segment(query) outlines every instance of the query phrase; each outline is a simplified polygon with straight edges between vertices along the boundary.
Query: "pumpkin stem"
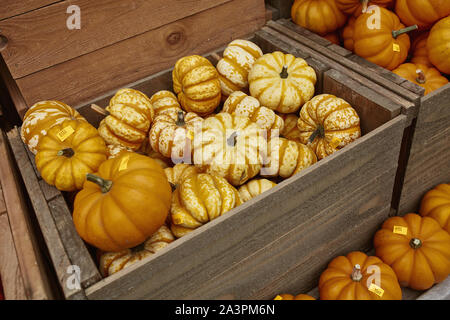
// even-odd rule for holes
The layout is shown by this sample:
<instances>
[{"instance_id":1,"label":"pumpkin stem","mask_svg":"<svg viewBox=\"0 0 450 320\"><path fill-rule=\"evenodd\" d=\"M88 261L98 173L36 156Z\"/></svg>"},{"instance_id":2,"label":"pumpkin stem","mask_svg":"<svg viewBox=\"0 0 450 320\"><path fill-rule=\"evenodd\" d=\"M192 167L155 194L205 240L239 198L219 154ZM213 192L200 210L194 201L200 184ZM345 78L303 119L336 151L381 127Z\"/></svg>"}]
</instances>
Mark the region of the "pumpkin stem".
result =
<instances>
[{"instance_id":1,"label":"pumpkin stem","mask_svg":"<svg viewBox=\"0 0 450 320\"><path fill-rule=\"evenodd\" d=\"M365 13L367 11L368 5L369 0L360 0L360 1L362 4L362 13Z\"/></svg>"},{"instance_id":2,"label":"pumpkin stem","mask_svg":"<svg viewBox=\"0 0 450 320\"><path fill-rule=\"evenodd\" d=\"M414 249L419 249L422 245L422 241L420 239L416 238L412 238L410 242L410 246Z\"/></svg>"},{"instance_id":3,"label":"pumpkin stem","mask_svg":"<svg viewBox=\"0 0 450 320\"><path fill-rule=\"evenodd\" d=\"M104 179L100 177L90 173L89 172L86 176L86 178L87 180L97 184L101 189L102 193L106 193L109 192L112 186L113 182L109 180Z\"/></svg>"},{"instance_id":4,"label":"pumpkin stem","mask_svg":"<svg viewBox=\"0 0 450 320\"><path fill-rule=\"evenodd\" d=\"M392 35L395 40L399 35L415 30L417 30L418 29L418 25L414 25L398 30L396 30L392 31Z\"/></svg>"},{"instance_id":5,"label":"pumpkin stem","mask_svg":"<svg viewBox=\"0 0 450 320\"><path fill-rule=\"evenodd\" d=\"M356 264L353 269L351 276L351 280L359 282L363 277L363 276L361 272L361 268L359 264Z\"/></svg>"},{"instance_id":6,"label":"pumpkin stem","mask_svg":"<svg viewBox=\"0 0 450 320\"><path fill-rule=\"evenodd\" d=\"M426 81L426 77L424 73L421 69L417 69L416 72L418 76L416 79L416 81L420 84L424 84Z\"/></svg>"},{"instance_id":7,"label":"pumpkin stem","mask_svg":"<svg viewBox=\"0 0 450 320\"><path fill-rule=\"evenodd\" d=\"M289 75L287 71L287 66L283 66L283 68L280 74L280 76L282 79L286 79Z\"/></svg>"},{"instance_id":8,"label":"pumpkin stem","mask_svg":"<svg viewBox=\"0 0 450 320\"><path fill-rule=\"evenodd\" d=\"M91 104L90 108L96 112L102 115L106 116L110 115L108 114L110 113L101 107L95 104Z\"/></svg>"},{"instance_id":9,"label":"pumpkin stem","mask_svg":"<svg viewBox=\"0 0 450 320\"><path fill-rule=\"evenodd\" d=\"M73 149L71 148L64 148L66 149L61 149L63 150L58 151L57 156L64 156L68 158L71 158L75 153Z\"/></svg>"},{"instance_id":10,"label":"pumpkin stem","mask_svg":"<svg viewBox=\"0 0 450 320\"><path fill-rule=\"evenodd\" d=\"M184 112L180 110L179 112L178 110L177 116L176 125L181 127L182 126L186 125L185 121L184 118L185 120Z\"/></svg>"},{"instance_id":11,"label":"pumpkin stem","mask_svg":"<svg viewBox=\"0 0 450 320\"><path fill-rule=\"evenodd\" d=\"M308 140L311 144L317 136L321 137L323 138L325 134L324 131L324 127L321 125L319 125L315 131L311 134Z\"/></svg>"},{"instance_id":12,"label":"pumpkin stem","mask_svg":"<svg viewBox=\"0 0 450 320\"><path fill-rule=\"evenodd\" d=\"M227 144L232 147L234 147L236 145L237 141L238 134L236 131L232 133L227 139Z\"/></svg>"}]
</instances>

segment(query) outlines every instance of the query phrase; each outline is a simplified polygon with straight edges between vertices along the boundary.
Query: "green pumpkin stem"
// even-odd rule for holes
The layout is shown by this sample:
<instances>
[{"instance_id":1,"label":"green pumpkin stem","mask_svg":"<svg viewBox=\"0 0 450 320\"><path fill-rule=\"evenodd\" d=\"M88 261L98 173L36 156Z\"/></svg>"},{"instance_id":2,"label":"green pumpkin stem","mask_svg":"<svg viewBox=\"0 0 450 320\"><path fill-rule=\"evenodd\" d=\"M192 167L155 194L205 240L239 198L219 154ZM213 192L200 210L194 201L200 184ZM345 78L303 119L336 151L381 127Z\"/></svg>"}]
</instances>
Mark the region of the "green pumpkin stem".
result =
<instances>
[{"instance_id":1,"label":"green pumpkin stem","mask_svg":"<svg viewBox=\"0 0 450 320\"><path fill-rule=\"evenodd\" d=\"M426 81L426 77L424 73L421 69L417 69L416 72L418 76L416 79L416 81L420 84L424 84Z\"/></svg>"},{"instance_id":2,"label":"green pumpkin stem","mask_svg":"<svg viewBox=\"0 0 450 320\"><path fill-rule=\"evenodd\" d=\"M181 127L186 125L185 121L185 117L184 112L180 110L179 112L178 110L177 116L176 125Z\"/></svg>"},{"instance_id":3,"label":"green pumpkin stem","mask_svg":"<svg viewBox=\"0 0 450 320\"><path fill-rule=\"evenodd\" d=\"M96 183L101 189L102 193L106 193L109 192L113 184L113 182L109 180L104 179L100 177L90 173L89 172L86 176L86 179L91 182Z\"/></svg>"},{"instance_id":4,"label":"green pumpkin stem","mask_svg":"<svg viewBox=\"0 0 450 320\"><path fill-rule=\"evenodd\" d=\"M363 277L362 273L361 272L361 266L358 264L356 264L353 269L352 271L351 278L354 282L355 281L359 282Z\"/></svg>"},{"instance_id":5,"label":"green pumpkin stem","mask_svg":"<svg viewBox=\"0 0 450 320\"><path fill-rule=\"evenodd\" d=\"M58 150L57 156L64 156L68 158L69 158L73 157L75 153L73 149L71 148L67 148L63 149L59 151Z\"/></svg>"},{"instance_id":6,"label":"green pumpkin stem","mask_svg":"<svg viewBox=\"0 0 450 320\"><path fill-rule=\"evenodd\" d=\"M416 238L413 238L411 239L409 245L410 243L411 248L415 249L419 249L422 245L422 241L420 239Z\"/></svg>"},{"instance_id":7,"label":"green pumpkin stem","mask_svg":"<svg viewBox=\"0 0 450 320\"><path fill-rule=\"evenodd\" d=\"M317 136L324 138L323 137L325 136L324 127L320 125L319 125L315 131L311 134L308 140L311 144Z\"/></svg>"},{"instance_id":8,"label":"green pumpkin stem","mask_svg":"<svg viewBox=\"0 0 450 320\"><path fill-rule=\"evenodd\" d=\"M283 68L280 74L280 76L282 79L286 79L289 75L287 71L288 67L287 69L287 66L283 66Z\"/></svg>"},{"instance_id":9,"label":"green pumpkin stem","mask_svg":"<svg viewBox=\"0 0 450 320\"><path fill-rule=\"evenodd\" d=\"M414 25L398 30L396 30L392 31L392 35L395 40L399 35L410 32L411 31L416 30L418 29L418 25Z\"/></svg>"}]
</instances>

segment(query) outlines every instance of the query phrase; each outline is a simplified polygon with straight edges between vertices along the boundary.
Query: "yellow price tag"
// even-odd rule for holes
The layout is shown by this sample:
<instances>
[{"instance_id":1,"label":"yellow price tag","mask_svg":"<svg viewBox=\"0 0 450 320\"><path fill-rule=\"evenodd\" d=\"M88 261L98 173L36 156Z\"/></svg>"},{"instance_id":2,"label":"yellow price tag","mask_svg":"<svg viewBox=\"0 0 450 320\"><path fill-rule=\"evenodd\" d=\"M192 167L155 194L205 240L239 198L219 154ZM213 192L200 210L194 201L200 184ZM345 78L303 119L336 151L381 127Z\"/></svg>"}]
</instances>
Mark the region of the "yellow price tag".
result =
<instances>
[{"instance_id":1,"label":"yellow price tag","mask_svg":"<svg viewBox=\"0 0 450 320\"><path fill-rule=\"evenodd\" d=\"M393 233L397 234L406 235L407 235L408 228L407 227L399 226L394 226L393 229Z\"/></svg>"},{"instance_id":2,"label":"yellow price tag","mask_svg":"<svg viewBox=\"0 0 450 320\"><path fill-rule=\"evenodd\" d=\"M183 223L184 221L183 217L177 215L173 215L172 218L174 224L179 225Z\"/></svg>"},{"instance_id":3,"label":"yellow price tag","mask_svg":"<svg viewBox=\"0 0 450 320\"><path fill-rule=\"evenodd\" d=\"M394 43L393 46L393 51L396 52L400 52L400 46L399 45Z\"/></svg>"},{"instance_id":4,"label":"yellow price tag","mask_svg":"<svg viewBox=\"0 0 450 320\"><path fill-rule=\"evenodd\" d=\"M130 158L130 157L131 156L127 155L122 158L119 168L119 171L126 170L128 166L128 162Z\"/></svg>"},{"instance_id":5,"label":"yellow price tag","mask_svg":"<svg viewBox=\"0 0 450 320\"><path fill-rule=\"evenodd\" d=\"M69 125L70 126L67 126L57 133L57 137L59 138L61 142L65 141L69 136L73 134L75 130Z\"/></svg>"},{"instance_id":6,"label":"yellow price tag","mask_svg":"<svg viewBox=\"0 0 450 320\"><path fill-rule=\"evenodd\" d=\"M384 290L375 284L373 283L372 282L368 289L371 292L375 294L381 298L383 296L384 292Z\"/></svg>"},{"instance_id":7,"label":"yellow price tag","mask_svg":"<svg viewBox=\"0 0 450 320\"><path fill-rule=\"evenodd\" d=\"M283 300L283 298L279 295L278 295L273 299L276 300Z\"/></svg>"},{"instance_id":8,"label":"yellow price tag","mask_svg":"<svg viewBox=\"0 0 450 320\"><path fill-rule=\"evenodd\" d=\"M333 137L330 143L329 144L333 149L337 147L337 146L343 141L337 137Z\"/></svg>"}]
</instances>

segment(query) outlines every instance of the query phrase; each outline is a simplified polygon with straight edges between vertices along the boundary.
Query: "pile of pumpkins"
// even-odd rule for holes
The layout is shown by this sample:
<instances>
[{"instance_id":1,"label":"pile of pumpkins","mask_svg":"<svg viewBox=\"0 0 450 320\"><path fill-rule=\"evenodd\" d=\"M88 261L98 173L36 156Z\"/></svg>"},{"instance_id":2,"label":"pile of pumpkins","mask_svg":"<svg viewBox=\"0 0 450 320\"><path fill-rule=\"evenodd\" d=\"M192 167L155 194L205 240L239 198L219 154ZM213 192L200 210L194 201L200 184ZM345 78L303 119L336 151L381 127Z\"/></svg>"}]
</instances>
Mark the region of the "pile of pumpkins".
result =
<instances>
[{"instance_id":1,"label":"pile of pumpkins","mask_svg":"<svg viewBox=\"0 0 450 320\"><path fill-rule=\"evenodd\" d=\"M446 0L296 0L293 5L291 11L292 18L295 23L324 37L336 44L340 45L371 62L383 67L412 82L425 88L425 95L447 84L448 80L445 76L450 74L450 1Z\"/></svg>"},{"instance_id":2,"label":"pile of pumpkins","mask_svg":"<svg viewBox=\"0 0 450 320\"><path fill-rule=\"evenodd\" d=\"M327 268L320 276L318 287L321 300L402 300L401 286L411 288L415 290L426 290L446 279L450 273L450 184L440 184L426 193L422 199L419 214L409 213L405 215L388 218L374 236L373 243L375 251L375 256L369 256L362 252L358 251L351 252L345 256L338 256L330 262ZM294 295L288 294L276 295L275 300L316 300L312 296L305 294Z\"/></svg>"}]
</instances>

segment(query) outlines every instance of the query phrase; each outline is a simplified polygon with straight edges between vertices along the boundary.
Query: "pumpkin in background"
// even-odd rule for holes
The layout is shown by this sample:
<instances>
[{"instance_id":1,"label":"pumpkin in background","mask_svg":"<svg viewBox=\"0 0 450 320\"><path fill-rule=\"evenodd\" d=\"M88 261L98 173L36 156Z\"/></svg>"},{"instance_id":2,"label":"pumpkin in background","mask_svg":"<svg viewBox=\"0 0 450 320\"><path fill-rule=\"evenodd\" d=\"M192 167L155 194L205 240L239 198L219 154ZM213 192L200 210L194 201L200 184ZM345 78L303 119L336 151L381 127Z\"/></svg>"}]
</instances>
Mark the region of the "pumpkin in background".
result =
<instances>
[{"instance_id":1,"label":"pumpkin in background","mask_svg":"<svg viewBox=\"0 0 450 320\"><path fill-rule=\"evenodd\" d=\"M446 0L397 0L396 2L395 11L402 22L406 25L418 25L421 30L427 29L440 19L449 15L450 13L450 1Z\"/></svg>"},{"instance_id":2,"label":"pumpkin in background","mask_svg":"<svg viewBox=\"0 0 450 320\"><path fill-rule=\"evenodd\" d=\"M154 151L153 151L150 146L150 150L147 150L147 148L142 148L135 152L141 154L146 155L158 162L158 163L163 169L168 167L170 164L170 159L168 159L164 157L158 153ZM107 159L111 159L116 158L123 154L123 153L130 152L134 152L134 151L126 147L118 145L107 145ZM144 149L146 150L141 150Z\"/></svg>"},{"instance_id":3,"label":"pumpkin in background","mask_svg":"<svg viewBox=\"0 0 450 320\"><path fill-rule=\"evenodd\" d=\"M426 216L434 219L438 222L440 226L450 234L450 184L440 184L426 193L424 197L422 198L419 212L422 216Z\"/></svg>"},{"instance_id":4,"label":"pumpkin in background","mask_svg":"<svg viewBox=\"0 0 450 320\"><path fill-rule=\"evenodd\" d=\"M296 57L290 54L287 54L278 51L261 56L255 63L249 74L249 86L251 95L259 100L262 105L281 113L292 113L297 111L304 103L312 98L314 94L317 78L314 69L310 67L304 59Z\"/></svg>"},{"instance_id":5,"label":"pumpkin in background","mask_svg":"<svg viewBox=\"0 0 450 320\"><path fill-rule=\"evenodd\" d=\"M253 65L256 60L263 55L262 50L257 45L250 41L238 39L228 44L223 54L223 58L218 61L217 66L217 70L219 74L220 83L223 97L226 97L235 91L248 91L248 74Z\"/></svg>"},{"instance_id":6,"label":"pumpkin in background","mask_svg":"<svg viewBox=\"0 0 450 320\"><path fill-rule=\"evenodd\" d=\"M390 267L378 258L374 256L368 256L362 252L355 251L350 253L345 256L338 256L330 262L327 268L321 275L319 281L320 300L402 300L402 292L395 273ZM377 277L374 277L374 273L378 275L379 283L377 283Z\"/></svg>"},{"instance_id":7,"label":"pumpkin in background","mask_svg":"<svg viewBox=\"0 0 450 320\"><path fill-rule=\"evenodd\" d=\"M73 215L73 220L77 231L81 238L95 247L107 252L111 251L116 252L139 245L159 229L165 223L170 207L172 191L163 169L156 161L146 156L133 153L125 153L116 158L105 161L99 168L97 173L88 175L82 190L75 196Z\"/></svg>"},{"instance_id":8,"label":"pumpkin in background","mask_svg":"<svg viewBox=\"0 0 450 320\"><path fill-rule=\"evenodd\" d=\"M101 254L99 266L100 271L103 277L107 277L136 263L152 255L166 247L169 243L173 242L175 238L170 230L167 226L163 225L147 240L143 243L133 248L124 250L117 252L106 252Z\"/></svg>"},{"instance_id":9,"label":"pumpkin in background","mask_svg":"<svg viewBox=\"0 0 450 320\"><path fill-rule=\"evenodd\" d=\"M118 157L124 153L129 152L134 152L131 149L123 146L117 145L107 145L107 159L112 159Z\"/></svg>"},{"instance_id":10,"label":"pumpkin in background","mask_svg":"<svg viewBox=\"0 0 450 320\"><path fill-rule=\"evenodd\" d=\"M290 294L280 294L275 297L274 300L316 300L315 298L309 295L305 294L299 294L295 296Z\"/></svg>"},{"instance_id":11,"label":"pumpkin in background","mask_svg":"<svg viewBox=\"0 0 450 320\"><path fill-rule=\"evenodd\" d=\"M98 133L96 129L86 121L72 120L65 120L61 124L53 126L48 132L46 136L42 137L38 145L38 151L35 157L36 166L42 177L49 184L55 186L58 190L65 191L73 191L81 189L86 178L86 174L95 172L98 168L107 158L107 151L105 143Z\"/></svg>"},{"instance_id":12,"label":"pumpkin in background","mask_svg":"<svg viewBox=\"0 0 450 320\"><path fill-rule=\"evenodd\" d=\"M280 176L283 178L288 178L296 174L317 162L317 158L314 152L310 147L298 142L279 137L275 137L270 140L268 146L268 161L261 170L261 176L271 177Z\"/></svg>"},{"instance_id":13,"label":"pumpkin in background","mask_svg":"<svg viewBox=\"0 0 450 320\"><path fill-rule=\"evenodd\" d=\"M178 99L183 109L188 112L194 112L202 116L205 116L212 113L220 103L221 99L221 89L219 75L216 69L209 60L201 56L195 55L180 58L176 63L172 74L174 91L178 95Z\"/></svg>"},{"instance_id":14,"label":"pumpkin in background","mask_svg":"<svg viewBox=\"0 0 450 320\"><path fill-rule=\"evenodd\" d=\"M140 148L147 135L154 117L154 110L148 97L143 93L133 89L125 88L118 91L111 99L109 105L105 110L110 113L100 122L98 130L100 134L107 144L121 145L129 148L135 151ZM98 106L92 106L95 110L99 110Z\"/></svg>"},{"instance_id":15,"label":"pumpkin in background","mask_svg":"<svg viewBox=\"0 0 450 320\"><path fill-rule=\"evenodd\" d=\"M342 34L343 44L346 49L352 51L354 50L354 42L353 38L354 34L354 30L356 18L352 17L350 17L347 24L342 30Z\"/></svg>"},{"instance_id":16,"label":"pumpkin in background","mask_svg":"<svg viewBox=\"0 0 450 320\"><path fill-rule=\"evenodd\" d=\"M415 38L411 46L411 50L412 54L411 63L424 65L428 67L434 67L430 61L428 57L427 40L429 35L428 31L420 34L417 38Z\"/></svg>"},{"instance_id":17,"label":"pumpkin in background","mask_svg":"<svg viewBox=\"0 0 450 320\"><path fill-rule=\"evenodd\" d=\"M165 157L158 152L152 149L148 136L144 141L141 146L136 152L140 154L146 155L151 158L158 162L161 166L163 168L165 168L173 166L172 160L169 158Z\"/></svg>"},{"instance_id":18,"label":"pumpkin in background","mask_svg":"<svg viewBox=\"0 0 450 320\"><path fill-rule=\"evenodd\" d=\"M438 222L431 218L411 213L401 217L393 217L386 220L383 224L381 229L376 232L374 239L374 246L376 251L376 255L382 259L386 264L390 265L395 272L401 285L417 290L425 290L447 278L450 272L450 235L440 227Z\"/></svg>"},{"instance_id":19,"label":"pumpkin in background","mask_svg":"<svg viewBox=\"0 0 450 320\"><path fill-rule=\"evenodd\" d=\"M373 11L369 11L359 16L355 22L353 38L354 42L354 52L359 56L380 66L390 70L394 69L404 62L407 58L410 47L410 41L409 36L405 33L417 29L416 25L407 28L402 24L397 16L392 12L384 8L380 7L380 18L379 20L380 28L374 27Z\"/></svg>"},{"instance_id":20,"label":"pumpkin in background","mask_svg":"<svg viewBox=\"0 0 450 320\"><path fill-rule=\"evenodd\" d=\"M24 116L20 134L22 140L33 154L36 154L37 150L37 146L41 138L46 135L50 128L67 120L76 120L85 121L85 119L74 109L62 102L49 100L51 101L41 101L35 104L28 109Z\"/></svg>"},{"instance_id":21,"label":"pumpkin in background","mask_svg":"<svg viewBox=\"0 0 450 320\"><path fill-rule=\"evenodd\" d=\"M247 95L240 91L234 91L227 99L224 104L222 112L225 112L239 116L248 117L262 129L267 131L267 136L269 137L272 130L282 131L284 123L283 119L270 109L260 105L259 101L255 98Z\"/></svg>"},{"instance_id":22,"label":"pumpkin in background","mask_svg":"<svg viewBox=\"0 0 450 320\"><path fill-rule=\"evenodd\" d=\"M337 32L333 32L325 35L322 37L337 45L340 45L340 41L339 36Z\"/></svg>"},{"instance_id":23,"label":"pumpkin in background","mask_svg":"<svg viewBox=\"0 0 450 320\"><path fill-rule=\"evenodd\" d=\"M295 0L295 1L291 9L291 16L293 21L298 25L321 35L322 36L335 31L343 26L346 21L346 17L338 8L334 0Z\"/></svg>"},{"instance_id":24,"label":"pumpkin in background","mask_svg":"<svg viewBox=\"0 0 450 320\"><path fill-rule=\"evenodd\" d=\"M386 7L392 4L394 0L340 0L336 0L336 4L339 9L344 13L348 15L352 15L356 17L364 13L367 8L374 5L381 7Z\"/></svg>"},{"instance_id":25,"label":"pumpkin in background","mask_svg":"<svg viewBox=\"0 0 450 320\"><path fill-rule=\"evenodd\" d=\"M163 157L171 158L174 162L180 159L188 159L190 163L192 157L192 143L194 136L195 126L201 126L203 119L193 112L186 113L182 110L175 111L171 110L159 115L156 117L150 130L149 139L152 149L160 153Z\"/></svg>"},{"instance_id":26,"label":"pumpkin in background","mask_svg":"<svg viewBox=\"0 0 450 320\"><path fill-rule=\"evenodd\" d=\"M360 119L355 109L351 107L349 103L344 100L333 95L326 94L322 94L316 96L304 105L300 112L300 116L297 124L300 132L300 142L309 146L313 149L319 160L322 159L349 144L361 136Z\"/></svg>"},{"instance_id":27,"label":"pumpkin in background","mask_svg":"<svg viewBox=\"0 0 450 320\"><path fill-rule=\"evenodd\" d=\"M439 88L447 84L448 80L440 74L438 70L434 68L419 64L405 63L396 68L392 72L424 88L425 88L425 95L426 95Z\"/></svg>"},{"instance_id":28,"label":"pumpkin in background","mask_svg":"<svg viewBox=\"0 0 450 320\"><path fill-rule=\"evenodd\" d=\"M429 35L427 42L428 56L431 62L439 71L443 73L450 74L450 16L449 16L437 22L432 28ZM450 0L445 3L450 6Z\"/></svg>"},{"instance_id":29,"label":"pumpkin in background","mask_svg":"<svg viewBox=\"0 0 450 320\"><path fill-rule=\"evenodd\" d=\"M196 167L192 165L182 163L178 163L180 164L177 164L173 167L166 168L164 171L168 180L172 187L173 188L175 188L183 182L187 177L200 173L199 169Z\"/></svg>"},{"instance_id":30,"label":"pumpkin in background","mask_svg":"<svg viewBox=\"0 0 450 320\"><path fill-rule=\"evenodd\" d=\"M246 117L242 117L223 112L203 120L202 130L194 133L194 164L200 168L204 172L217 175L223 177L234 186L241 185L258 174L265 158L265 152L267 148L267 142L258 125Z\"/></svg>"},{"instance_id":31,"label":"pumpkin in background","mask_svg":"<svg viewBox=\"0 0 450 320\"><path fill-rule=\"evenodd\" d=\"M178 112L181 108L176 96L171 92L166 90L162 90L157 92L151 96L150 101L152 105L155 112L155 116L169 112L174 112L172 111Z\"/></svg>"},{"instance_id":32,"label":"pumpkin in background","mask_svg":"<svg viewBox=\"0 0 450 320\"><path fill-rule=\"evenodd\" d=\"M239 190L238 190L242 201L244 202L248 201L253 198L270 189L277 185L276 183L266 179L253 179L240 187Z\"/></svg>"},{"instance_id":33,"label":"pumpkin in background","mask_svg":"<svg viewBox=\"0 0 450 320\"><path fill-rule=\"evenodd\" d=\"M298 118L299 118L297 115L293 114L280 114L280 115L284 122L283 130L281 131L280 136L281 136L290 140L296 141L300 142L300 132L297 126Z\"/></svg>"},{"instance_id":34,"label":"pumpkin in background","mask_svg":"<svg viewBox=\"0 0 450 320\"><path fill-rule=\"evenodd\" d=\"M170 208L171 229L174 235L179 238L208 222L224 214L242 203L239 193L236 189L223 178L218 176L204 173L188 176L177 188L173 193L171 209Z\"/></svg>"}]
</instances>

